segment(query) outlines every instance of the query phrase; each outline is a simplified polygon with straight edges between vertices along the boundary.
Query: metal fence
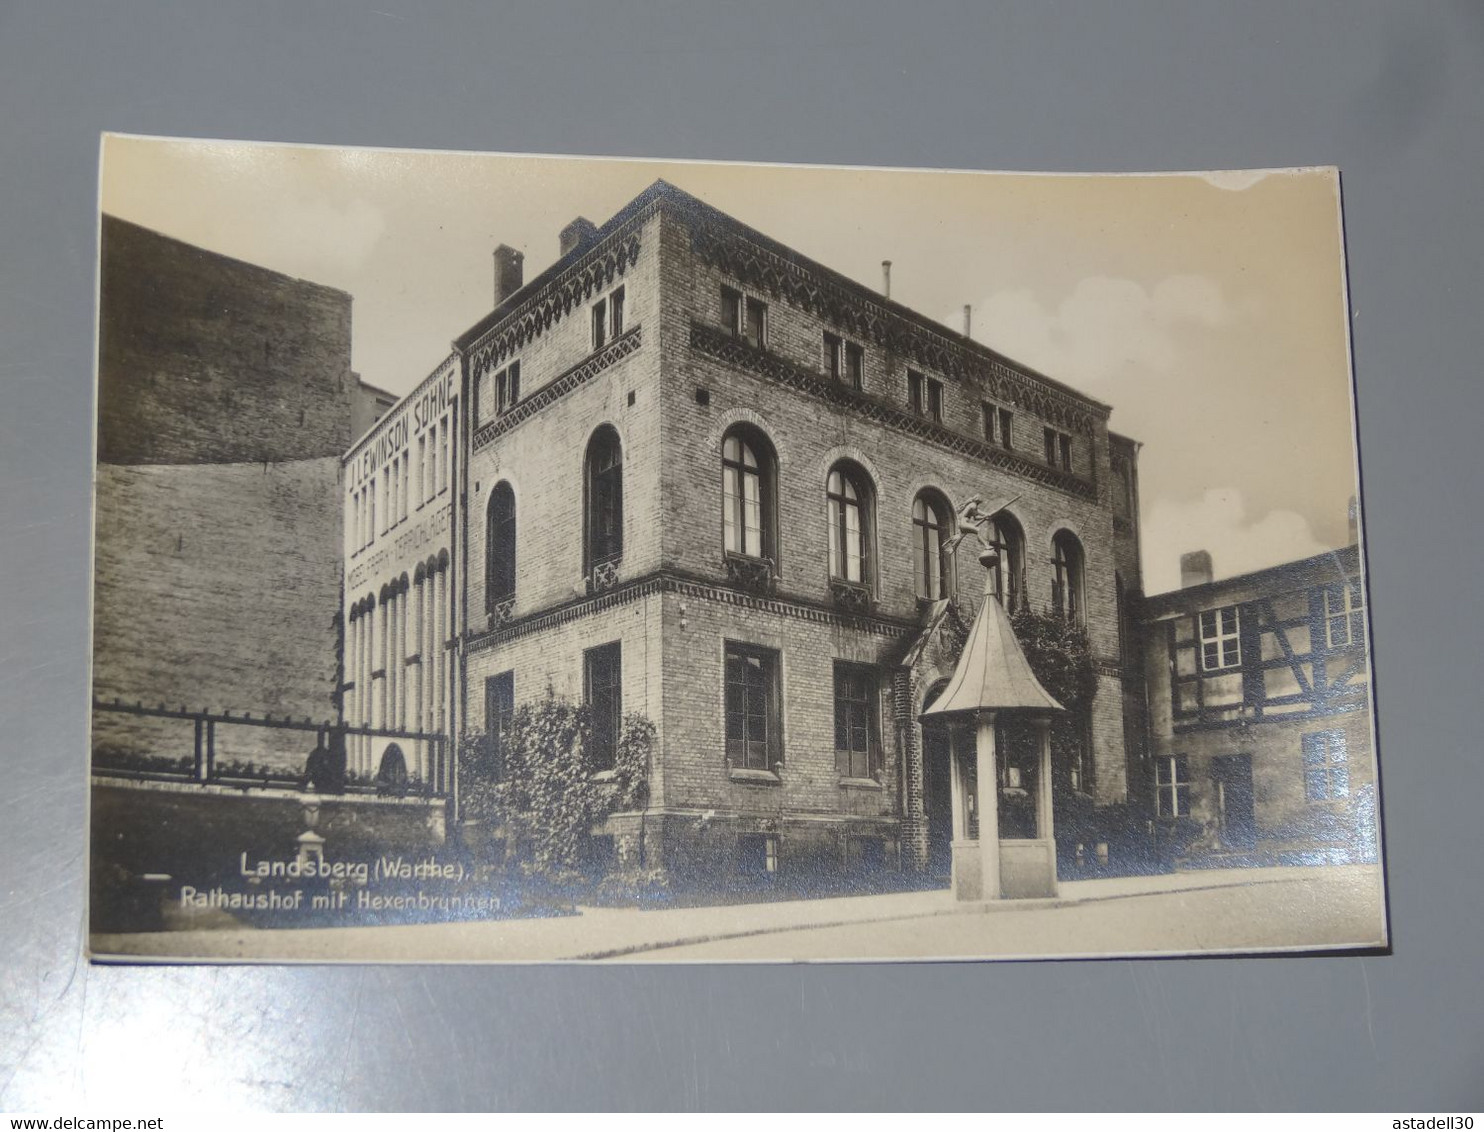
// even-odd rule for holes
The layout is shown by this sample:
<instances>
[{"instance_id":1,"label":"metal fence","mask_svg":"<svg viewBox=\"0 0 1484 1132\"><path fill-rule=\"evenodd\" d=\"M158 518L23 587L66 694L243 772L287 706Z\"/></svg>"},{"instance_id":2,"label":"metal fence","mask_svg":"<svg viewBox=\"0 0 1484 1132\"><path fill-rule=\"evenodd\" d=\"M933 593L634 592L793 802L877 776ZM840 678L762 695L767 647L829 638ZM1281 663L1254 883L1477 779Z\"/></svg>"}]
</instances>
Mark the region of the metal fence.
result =
<instances>
[{"instance_id":1,"label":"metal fence","mask_svg":"<svg viewBox=\"0 0 1484 1132\"><path fill-rule=\"evenodd\" d=\"M446 797L451 787L448 737L442 733L356 726L341 722L202 710L94 699L93 711L191 723L194 731L192 756L172 761L169 756L134 758L94 754L93 774L125 780L185 782L252 788L299 788L312 781L318 791L352 794L404 794ZM219 727L274 729L315 735L315 745L302 772L266 767L247 770L233 764L219 765L217 742ZM356 736L428 745L428 773L426 779L409 779L405 767L383 766L374 779L360 779L347 774L345 763L346 738Z\"/></svg>"}]
</instances>

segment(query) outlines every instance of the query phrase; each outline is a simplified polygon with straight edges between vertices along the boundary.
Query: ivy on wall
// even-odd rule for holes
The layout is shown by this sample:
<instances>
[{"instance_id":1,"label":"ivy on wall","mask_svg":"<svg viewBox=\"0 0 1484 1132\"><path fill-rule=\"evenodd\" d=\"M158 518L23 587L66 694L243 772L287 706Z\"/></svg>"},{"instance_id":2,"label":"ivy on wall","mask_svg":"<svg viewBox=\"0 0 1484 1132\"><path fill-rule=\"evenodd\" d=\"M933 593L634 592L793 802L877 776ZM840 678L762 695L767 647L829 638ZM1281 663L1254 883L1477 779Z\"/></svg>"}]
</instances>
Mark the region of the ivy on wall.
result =
<instances>
[{"instance_id":1,"label":"ivy on wall","mask_svg":"<svg viewBox=\"0 0 1484 1132\"><path fill-rule=\"evenodd\" d=\"M587 706L558 696L549 687L544 697L517 706L501 737L498 765L490 739L483 733L470 733L460 746L461 797L466 818L503 826L522 868L531 875L562 883L577 879L593 826L611 813L641 807L647 800L648 774L655 735L654 723L636 712L624 716L611 770L595 767L590 757L592 724Z\"/></svg>"}]
</instances>

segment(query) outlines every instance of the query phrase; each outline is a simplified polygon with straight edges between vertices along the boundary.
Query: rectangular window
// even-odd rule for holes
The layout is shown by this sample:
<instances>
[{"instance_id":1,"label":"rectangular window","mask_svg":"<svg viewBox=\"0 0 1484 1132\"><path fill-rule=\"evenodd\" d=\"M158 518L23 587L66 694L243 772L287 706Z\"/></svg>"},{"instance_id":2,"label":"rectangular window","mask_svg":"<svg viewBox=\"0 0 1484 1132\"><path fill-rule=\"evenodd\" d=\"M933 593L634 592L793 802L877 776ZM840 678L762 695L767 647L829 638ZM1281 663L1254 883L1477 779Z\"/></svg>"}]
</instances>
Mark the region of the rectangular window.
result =
<instances>
[{"instance_id":1,"label":"rectangular window","mask_svg":"<svg viewBox=\"0 0 1484 1132\"><path fill-rule=\"evenodd\" d=\"M370 546L374 541L376 530L376 481L373 479L366 492L369 506L367 514L366 545Z\"/></svg>"},{"instance_id":2,"label":"rectangular window","mask_svg":"<svg viewBox=\"0 0 1484 1132\"><path fill-rule=\"evenodd\" d=\"M746 301L746 321L744 329L744 338L755 348L762 349L766 343L766 304L750 297Z\"/></svg>"},{"instance_id":3,"label":"rectangular window","mask_svg":"<svg viewBox=\"0 0 1484 1132\"><path fill-rule=\"evenodd\" d=\"M418 438L416 463L415 468L415 496L418 509L426 502L426 460L427 436L423 435Z\"/></svg>"},{"instance_id":4,"label":"rectangular window","mask_svg":"<svg viewBox=\"0 0 1484 1132\"><path fill-rule=\"evenodd\" d=\"M864 370L864 348L858 344L847 342L845 346L845 376L848 383L855 389L859 390L863 388Z\"/></svg>"},{"instance_id":5,"label":"rectangular window","mask_svg":"<svg viewBox=\"0 0 1484 1132\"><path fill-rule=\"evenodd\" d=\"M778 654L773 651L728 643L725 654L725 719L726 753L731 766L738 769L771 770L781 759L778 711Z\"/></svg>"},{"instance_id":6,"label":"rectangular window","mask_svg":"<svg viewBox=\"0 0 1484 1132\"><path fill-rule=\"evenodd\" d=\"M878 683L875 671L867 666L836 662L834 667L835 739L837 771L841 777L870 779L880 768Z\"/></svg>"},{"instance_id":7,"label":"rectangular window","mask_svg":"<svg viewBox=\"0 0 1484 1132\"><path fill-rule=\"evenodd\" d=\"M403 520L408 519L411 476L411 453L410 448L403 450L401 458L401 482L400 515Z\"/></svg>"},{"instance_id":8,"label":"rectangular window","mask_svg":"<svg viewBox=\"0 0 1484 1132\"><path fill-rule=\"evenodd\" d=\"M1327 646L1332 649L1361 643L1364 639L1364 614L1363 593L1359 580L1341 585L1327 587L1324 592Z\"/></svg>"},{"instance_id":9,"label":"rectangular window","mask_svg":"<svg viewBox=\"0 0 1484 1132\"><path fill-rule=\"evenodd\" d=\"M922 374L909 369L907 374L908 390L908 403L911 410L920 415L925 412L926 405L925 380Z\"/></svg>"},{"instance_id":10,"label":"rectangular window","mask_svg":"<svg viewBox=\"0 0 1484 1132\"><path fill-rule=\"evenodd\" d=\"M998 443L1007 449L1013 449L1013 413L1008 409L1000 408L999 413L999 434Z\"/></svg>"},{"instance_id":11,"label":"rectangular window","mask_svg":"<svg viewBox=\"0 0 1484 1132\"><path fill-rule=\"evenodd\" d=\"M442 419L442 425L439 435L439 449L438 464L439 476L438 489L440 493L448 487L450 472L449 415L445 414Z\"/></svg>"},{"instance_id":12,"label":"rectangular window","mask_svg":"<svg viewBox=\"0 0 1484 1132\"><path fill-rule=\"evenodd\" d=\"M983 436L985 441L991 443L997 443L997 407L988 402L981 402Z\"/></svg>"},{"instance_id":13,"label":"rectangular window","mask_svg":"<svg viewBox=\"0 0 1484 1132\"><path fill-rule=\"evenodd\" d=\"M1157 790L1156 795L1157 817L1180 817L1189 815L1189 778L1187 756L1175 755L1156 759Z\"/></svg>"},{"instance_id":14,"label":"rectangular window","mask_svg":"<svg viewBox=\"0 0 1484 1132\"><path fill-rule=\"evenodd\" d=\"M1199 616L1199 633L1203 670L1209 672L1235 668L1241 666L1240 631L1240 619L1238 607L1228 606L1220 609L1203 611Z\"/></svg>"},{"instance_id":15,"label":"rectangular window","mask_svg":"<svg viewBox=\"0 0 1484 1132\"><path fill-rule=\"evenodd\" d=\"M741 293L724 286L721 290L722 322L726 329L734 335L740 336L742 328L743 297Z\"/></svg>"},{"instance_id":16,"label":"rectangular window","mask_svg":"<svg viewBox=\"0 0 1484 1132\"><path fill-rule=\"evenodd\" d=\"M591 754L589 765L594 770L608 770L613 768L620 730L622 709L621 690L621 645L616 642L584 651L584 699L589 711L591 724Z\"/></svg>"},{"instance_id":17,"label":"rectangular window","mask_svg":"<svg viewBox=\"0 0 1484 1132\"><path fill-rule=\"evenodd\" d=\"M827 331L823 333L824 353L824 368L832 379L843 382L856 389L863 389L864 348L856 343L845 340Z\"/></svg>"},{"instance_id":18,"label":"rectangular window","mask_svg":"<svg viewBox=\"0 0 1484 1132\"><path fill-rule=\"evenodd\" d=\"M1330 801L1349 797L1348 765L1346 736L1344 731L1337 729L1303 734L1301 740L1305 779L1305 792L1307 801Z\"/></svg>"},{"instance_id":19,"label":"rectangular window","mask_svg":"<svg viewBox=\"0 0 1484 1132\"><path fill-rule=\"evenodd\" d=\"M1046 462L1049 466L1058 467L1065 471L1071 471L1071 451L1072 441L1070 435L1048 427L1043 430Z\"/></svg>"},{"instance_id":20,"label":"rectangular window","mask_svg":"<svg viewBox=\"0 0 1484 1132\"><path fill-rule=\"evenodd\" d=\"M778 872L778 838L775 834L752 833L742 833L737 835L737 866L739 872L747 875L770 876Z\"/></svg>"},{"instance_id":21,"label":"rectangular window","mask_svg":"<svg viewBox=\"0 0 1484 1132\"><path fill-rule=\"evenodd\" d=\"M606 300L600 300L593 305L591 317L592 325L592 350L598 350L606 343L607 321L607 315Z\"/></svg>"},{"instance_id":22,"label":"rectangular window","mask_svg":"<svg viewBox=\"0 0 1484 1132\"><path fill-rule=\"evenodd\" d=\"M624 301L625 297L624 288L620 287L612 292L609 298L610 318L610 336L615 339L623 333L624 325Z\"/></svg>"},{"instance_id":23,"label":"rectangular window","mask_svg":"<svg viewBox=\"0 0 1484 1132\"><path fill-rule=\"evenodd\" d=\"M723 287L721 291L722 303L722 322L732 334L744 339L755 348L762 349L766 344L766 304L728 287Z\"/></svg>"},{"instance_id":24,"label":"rectangular window","mask_svg":"<svg viewBox=\"0 0 1484 1132\"><path fill-rule=\"evenodd\" d=\"M508 671L486 679L485 686L486 712L486 739L490 760L491 779L498 781L504 778L506 763L506 738L514 711L514 671Z\"/></svg>"},{"instance_id":25,"label":"rectangular window","mask_svg":"<svg viewBox=\"0 0 1484 1132\"><path fill-rule=\"evenodd\" d=\"M514 361L496 376L496 415L502 415L515 406L519 399L520 361Z\"/></svg>"},{"instance_id":26,"label":"rectangular window","mask_svg":"<svg viewBox=\"0 0 1484 1132\"><path fill-rule=\"evenodd\" d=\"M944 391L942 382L928 377L926 382L927 388L927 414L934 422L943 423L943 411Z\"/></svg>"}]
</instances>

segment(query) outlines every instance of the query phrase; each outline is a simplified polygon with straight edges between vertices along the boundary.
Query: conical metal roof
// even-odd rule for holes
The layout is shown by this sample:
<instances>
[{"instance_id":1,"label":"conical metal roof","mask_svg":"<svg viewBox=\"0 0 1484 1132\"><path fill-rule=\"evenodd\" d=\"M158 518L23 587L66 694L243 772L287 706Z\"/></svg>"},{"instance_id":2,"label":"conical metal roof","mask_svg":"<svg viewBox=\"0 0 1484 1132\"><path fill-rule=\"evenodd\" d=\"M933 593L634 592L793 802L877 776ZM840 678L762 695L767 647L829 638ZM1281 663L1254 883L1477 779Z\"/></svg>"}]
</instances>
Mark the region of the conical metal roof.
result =
<instances>
[{"instance_id":1,"label":"conical metal roof","mask_svg":"<svg viewBox=\"0 0 1484 1132\"><path fill-rule=\"evenodd\" d=\"M986 593L974 621L954 674L947 687L921 717L942 716L982 711L1025 711L1043 714L1066 710L1044 688L1033 673L1016 637L1008 615L999 600Z\"/></svg>"}]
</instances>

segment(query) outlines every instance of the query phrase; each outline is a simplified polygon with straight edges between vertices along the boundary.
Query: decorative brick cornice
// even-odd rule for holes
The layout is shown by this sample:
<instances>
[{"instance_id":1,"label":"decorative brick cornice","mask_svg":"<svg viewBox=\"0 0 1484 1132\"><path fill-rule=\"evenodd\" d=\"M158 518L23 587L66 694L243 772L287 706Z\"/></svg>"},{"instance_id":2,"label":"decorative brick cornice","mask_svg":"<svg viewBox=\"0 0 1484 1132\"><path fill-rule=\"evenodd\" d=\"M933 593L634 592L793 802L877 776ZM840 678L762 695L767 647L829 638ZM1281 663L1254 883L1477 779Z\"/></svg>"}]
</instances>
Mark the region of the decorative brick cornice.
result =
<instances>
[{"instance_id":1,"label":"decorative brick cornice","mask_svg":"<svg viewBox=\"0 0 1484 1132\"><path fill-rule=\"evenodd\" d=\"M583 305L593 293L609 286L636 262L640 251L640 228L651 211L646 208L615 231L602 239L577 261L537 287L533 294L472 343L468 350L471 381L500 366L504 360L529 342L538 338L575 308Z\"/></svg>"},{"instance_id":2,"label":"decorative brick cornice","mask_svg":"<svg viewBox=\"0 0 1484 1132\"><path fill-rule=\"evenodd\" d=\"M595 377L606 368L639 349L642 344L642 326L634 326L623 334L502 415L475 430L472 444L473 450L478 451L496 438Z\"/></svg>"},{"instance_id":3,"label":"decorative brick cornice","mask_svg":"<svg viewBox=\"0 0 1484 1132\"><path fill-rule=\"evenodd\" d=\"M867 418L961 454L978 459L1020 477L1058 489L1081 498L1096 500L1097 486L1082 477L1031 460L955 430L819 374L798 367L772 353L758 349L724 331L694 322L691 328L691 348L721 362L749 370L765 378L837 404L848 406Z\"/></svg>"},{"instance_id":4,"label":"decorative brick cornice","mask_svg":"<svg viewBox=\"0 0 1484 1132\"><path fill-rule=\"evenodd\" d=\"M662 570L618 586L599 595L582 599L469 636L467 643L468 651L475 653L539 632L545 631L655 594L667 593L844 628L867 632L886 637L897 637L918 631L920 627L914 623L882 617L847 614L822 605L798 599L758 594L672 571Z\"/></svg>"},{"instance_id":5,"label":"decorative brick cornice","mask_svg":"<svg viewBox=\"0 0 1484 1132\"><path fill-rule=\"evenodd\" d=\"M910 316L905 310L873 298L861 286L752 240L733 223L698 218L691 221L692 246L696 256L740 282L812 314L825 318L849 333L944 376L972 382L988 396L1024 409L1067 431L1093 436L1098 422L1107 420L1111 409L1024 370L970 339L954 339L934 329L928 319Z\"/></svg>"}]
</instances>

